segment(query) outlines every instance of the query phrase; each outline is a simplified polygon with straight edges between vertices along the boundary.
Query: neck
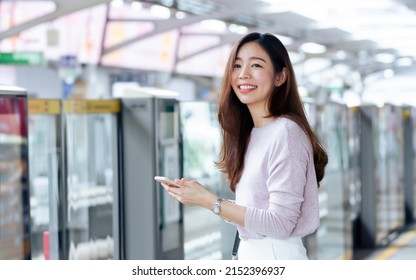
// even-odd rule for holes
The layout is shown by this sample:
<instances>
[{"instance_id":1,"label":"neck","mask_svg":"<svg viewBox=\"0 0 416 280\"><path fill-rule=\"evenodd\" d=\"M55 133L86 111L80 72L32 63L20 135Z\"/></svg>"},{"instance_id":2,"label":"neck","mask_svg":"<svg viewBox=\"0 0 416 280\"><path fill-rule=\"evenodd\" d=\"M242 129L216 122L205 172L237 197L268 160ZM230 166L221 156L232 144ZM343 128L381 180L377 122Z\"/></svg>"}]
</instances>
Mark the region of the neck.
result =
<instances>
[{"instance_id":1,"label":"neck","mask_svg":"<svg viewBox=\"0 0 416 280\"><path fill-rule=\"evenodd\" d=\"M248 107L252 118L253 120L254 126L255 128L259 128L271 123L272 122L275 120L275 117L270 117L268 118L264 117L268 115L268 114L266 110L256 110L256 109L252 107Z\"/></svg>"}]
</instances>

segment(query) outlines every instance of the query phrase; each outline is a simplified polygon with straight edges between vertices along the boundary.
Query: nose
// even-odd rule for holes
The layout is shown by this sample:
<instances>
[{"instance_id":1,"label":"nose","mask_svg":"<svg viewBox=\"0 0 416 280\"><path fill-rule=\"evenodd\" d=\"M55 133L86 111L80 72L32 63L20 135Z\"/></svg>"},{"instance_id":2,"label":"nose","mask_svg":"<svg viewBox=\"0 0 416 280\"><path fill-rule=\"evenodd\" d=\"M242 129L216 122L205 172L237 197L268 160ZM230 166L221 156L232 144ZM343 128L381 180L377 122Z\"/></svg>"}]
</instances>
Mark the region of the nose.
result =
<instances>
[{"instance_id":1,"label":"nose","mask_svg":"<svg viewBox=\"0 0 416 280\"><path fill-rule=\"evenodd\" d=\"M239 75L239 79L246 79L250 77L250 74L248 69L246 68L248 67L242 67Z\"/></svg>"}]
</instances>

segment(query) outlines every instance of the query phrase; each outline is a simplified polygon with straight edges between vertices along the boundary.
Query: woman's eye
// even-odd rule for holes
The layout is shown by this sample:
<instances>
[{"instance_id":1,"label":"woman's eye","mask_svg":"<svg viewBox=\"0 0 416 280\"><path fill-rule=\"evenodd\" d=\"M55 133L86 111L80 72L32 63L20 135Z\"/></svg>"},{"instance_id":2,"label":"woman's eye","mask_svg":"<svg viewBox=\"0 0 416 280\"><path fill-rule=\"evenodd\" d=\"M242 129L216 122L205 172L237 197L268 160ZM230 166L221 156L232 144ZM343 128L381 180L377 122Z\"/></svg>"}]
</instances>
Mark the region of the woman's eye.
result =
<instances>
[{"instance_id":1,"label":"woman's eye","mask_svg":"<svg viewBox=\"0 0 416 280\"><path fill-rule=\"evenodd\" d=\"M261 65L259 64L253 64L252 67L261 67Z\"/></svg>"},{"instance_id":2,"label":"woman's eye","mask_svg":"<svg viewBox=\"0 0 416 280\"><path fill-rule=\"evenodd\" d=\"M240 68L242 67L238 64L234 64L233 67L234 68Z\"/></svg>"}]
</instances>

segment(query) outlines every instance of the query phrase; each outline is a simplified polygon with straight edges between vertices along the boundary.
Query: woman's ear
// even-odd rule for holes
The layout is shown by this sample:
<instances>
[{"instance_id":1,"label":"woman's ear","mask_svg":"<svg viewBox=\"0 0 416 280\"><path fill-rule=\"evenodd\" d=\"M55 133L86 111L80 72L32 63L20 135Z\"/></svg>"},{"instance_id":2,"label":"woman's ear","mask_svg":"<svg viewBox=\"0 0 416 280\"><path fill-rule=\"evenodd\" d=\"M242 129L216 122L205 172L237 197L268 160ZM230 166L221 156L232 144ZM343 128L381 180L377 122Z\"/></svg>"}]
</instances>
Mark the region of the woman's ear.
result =
<instances>
[{"instance_id":1,"label":"woman's ear","mask_svg":"<svg viewBox=\"0 0 416 280\"><path fill-rule=\"evenodd\" d=\"M277 74L275 82L275 86L278 87L284 83L286 81L287 77L287 69L288 68L284 67L281 72Z\"/></svg>"}]
</instances>

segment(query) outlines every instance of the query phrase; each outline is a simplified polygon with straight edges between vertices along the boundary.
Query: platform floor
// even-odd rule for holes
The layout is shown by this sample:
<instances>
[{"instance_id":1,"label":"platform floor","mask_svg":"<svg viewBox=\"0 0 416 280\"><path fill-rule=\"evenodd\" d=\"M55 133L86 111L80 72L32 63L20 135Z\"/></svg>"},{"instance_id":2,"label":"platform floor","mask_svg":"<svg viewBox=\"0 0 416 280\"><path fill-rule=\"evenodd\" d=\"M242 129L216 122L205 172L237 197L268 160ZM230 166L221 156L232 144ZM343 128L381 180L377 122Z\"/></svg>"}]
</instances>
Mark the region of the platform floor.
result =
<instances>
[{"instance_id":1,"label":"platform floor","mask_svg":"<svg viewBox=\"0 0 416 280\"><path fill-rule=\"evenodd\" d=\"M397 234L397 235L388 245L378 248L366 257L367 260L416 260L416 223Z\"/></svg>"}]
</instances>

